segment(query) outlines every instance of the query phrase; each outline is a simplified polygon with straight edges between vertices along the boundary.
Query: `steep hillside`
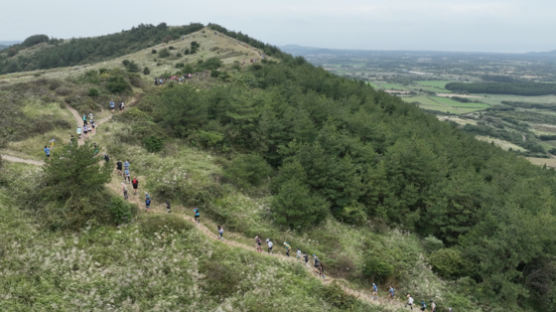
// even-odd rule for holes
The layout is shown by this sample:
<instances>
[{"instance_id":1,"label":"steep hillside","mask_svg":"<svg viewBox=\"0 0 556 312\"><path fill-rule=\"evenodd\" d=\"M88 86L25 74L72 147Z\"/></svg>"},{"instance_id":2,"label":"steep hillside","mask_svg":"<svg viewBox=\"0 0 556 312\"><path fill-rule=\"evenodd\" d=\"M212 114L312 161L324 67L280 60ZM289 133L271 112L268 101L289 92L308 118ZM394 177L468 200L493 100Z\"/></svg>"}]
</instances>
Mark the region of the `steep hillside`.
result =
<instances>
[{"instance_id":1,"label":"steep hillside","mask_svg":"<svg viewBox=\"0 0 556 312\"><path fill-rule=\"evenodd\" d=\"M8 239L5 247L26 241L9 254L10 281L20 274L25 276L14 289L11 282L2 285L11 295L7 305L65 304L64 309L75 308L79 304L56 299L65 289L86 289L83 309L104 308L129 304L130 308L152 309L166 297L168 304L160 309L173 310L176 304L191 304L199 310L279 310L298 302L291 310L366 310L365 303L374 303L368 291L373 281L379 284L379 296L372 310L398 311L410 292L417 301L436 302L444 312L451 306L457 311L548 311L555 297L555 172L531 166L523 159L482 142L396 98L358 82L340 78L240 34L212 25L180 38L99 63L0 76L0 91L7 100L0 113L7 155L44 161L41 148L54 136L57 142L43 172L20 165L4 166L2 190L13 194L13 200L2 197L15 232L27 235ZM202 209L202 224L212 229L222 224L233 246L253 245L255 235L275 241L275 252L284 254L283 241L321 259L328 275L342 284L328 289L298 264L292 265L284 258L269 259L209 241L181 219L195 207ZM96 157L105 153L115 160L128 160L141 185L138 195L131 194L129 202L140 207L140 214L120 199L122 176L108 171L114 163L100 164ZM67 144L83 113L93 112L100 126L77 144ZM62 268L68 266L63 250L97 256L80 260L74 274L62 275ZM51 272L42 284L33 279L31 269L21 263L50 259L36 274ZM115 287L118 296L94 305L95 296ZM152 194L154 212L144 213L143 192ZM109 100L128 104L123 112L109 112ZM135 272L144 274L121 287L114 284ZM61 242L48 254L33 254L53 241ZM167 200L173 206L171 217L159 217ZM49 233L38 240L26 226ZM388 286L396 288L395 299L386 300ZM29 124L45 121L44 130L34 130ZM20 208L39 218L17 217ZM259 303L263 293L271 298L267 305ZM33 286L27 295L20 291L27 284ZM163 78L162 85L155 85L153 77ZM130 267L119 269L122 257ZM26 255L24 262L18 262L18 254ZM348 295L361 294L361 302ZM110 256L116 252L127 253L121 257ZM145 288L158 290L143 294ZM248 272L246 279L238 272Z\"/></svg>"}]
</instances>

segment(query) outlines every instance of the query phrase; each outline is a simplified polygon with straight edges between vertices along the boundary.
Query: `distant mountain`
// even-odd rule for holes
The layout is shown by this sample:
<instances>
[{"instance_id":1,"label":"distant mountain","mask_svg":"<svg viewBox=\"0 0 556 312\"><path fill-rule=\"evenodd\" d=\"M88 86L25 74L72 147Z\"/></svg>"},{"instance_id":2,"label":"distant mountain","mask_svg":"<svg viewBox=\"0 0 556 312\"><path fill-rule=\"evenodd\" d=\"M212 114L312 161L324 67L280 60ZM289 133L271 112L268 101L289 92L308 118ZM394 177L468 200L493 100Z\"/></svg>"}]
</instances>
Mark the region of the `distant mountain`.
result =
<instances>
[{"instance_id":1,"label":"distant mountain","mask_svg":"<svg viewBox=\"0 0 556 312\"><path fill-rule=\"evenodd\" d=\"M4 49L12 45L19 43L19 41L0 41L0 50Z\"/></svg>"}]
</instances>

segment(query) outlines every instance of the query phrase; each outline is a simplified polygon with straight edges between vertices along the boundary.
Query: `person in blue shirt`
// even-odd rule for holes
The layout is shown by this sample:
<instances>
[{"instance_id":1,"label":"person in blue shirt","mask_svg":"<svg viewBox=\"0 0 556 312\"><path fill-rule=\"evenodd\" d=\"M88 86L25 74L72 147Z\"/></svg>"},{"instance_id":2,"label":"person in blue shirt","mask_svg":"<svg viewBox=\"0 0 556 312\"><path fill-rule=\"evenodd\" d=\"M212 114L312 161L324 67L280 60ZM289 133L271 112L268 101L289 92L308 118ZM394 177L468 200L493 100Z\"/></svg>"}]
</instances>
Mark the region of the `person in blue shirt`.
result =
<instances>
[{"instance_id":1,"label":"person in blue shirt","mask_svg":"<svg viewBox=\"0 0 556 312\"><path fill-rule=\"evenodd\" d=\"M198 209L197 207L193 209L194 213L194 217L197 224L198 223L199 225L200 221L200 214L199 207Z\"/></svg>"},{"instance_id":2,"label":"person in blue shirt","mask_svg":"<svg viewBox=\"0 0 556 312\"><path fill-rule=\"evenodd\" d=\"M48 146L44 146L44 151L47 158L50 157L50 153L51 151L49 147Z\"/></svg>"},{"instance_id":3,"label":"person in blue shirt","mask_svg":"<svg viewBox=\"0 0 556 312\"><path fill-rule=\"evenodd\" d=\"M377 285L373 282L372 284L373 296L376 301L378 298L378 289Z\"/></svg>"},{"instance_id":4,"label":"person in blue shirt","mask_svg":"<svg viewBox=\"0 0 556 312\"><path fill-rule=\"evenodd\" d=\"M391 299L393 299L395 294L395 291L393 287L391 286L390 286L388 291L389 291Z\"/></svg>"},{"instance_id":5,"label":"person in blue shirt","mask_svg":"<svg viewBox=\"0 0 556 312\"><path fill-rule=\"evenodd\" d=\"M109 104L110 109L111 109L113 112L115 108L115 104L114 101L110 101Z\"/></svg>"},{"instance_id":6,"label":"person in blue shirt","mask_svg":"<svg viewBox=\"0 0 556 312\"><path fill-rule=\"evenodd\" d=\"M124 169L125 169L129 170L130 168L130 164L128 160L127 159L124 163Z\"/></svg>"}]
</instances>

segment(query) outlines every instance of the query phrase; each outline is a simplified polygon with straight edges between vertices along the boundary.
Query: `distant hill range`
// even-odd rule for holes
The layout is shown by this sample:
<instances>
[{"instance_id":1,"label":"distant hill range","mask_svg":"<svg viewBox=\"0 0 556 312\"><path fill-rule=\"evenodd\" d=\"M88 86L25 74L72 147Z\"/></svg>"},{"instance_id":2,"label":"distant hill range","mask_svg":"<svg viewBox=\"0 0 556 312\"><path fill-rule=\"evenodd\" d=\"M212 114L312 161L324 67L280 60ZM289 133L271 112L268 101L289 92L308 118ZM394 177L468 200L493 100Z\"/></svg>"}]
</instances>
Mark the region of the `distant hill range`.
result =
<instances>
[{"instance_id":1,"label":"distant hill range","mask_svg":"<svg viewBox=\"0 0 556 312\"><path fill-rule=\"evenodd\" d=\"M461 56L472 57L474 56L483 58L487 57L504 58L510 58L514 59L519 58L539 58L556 57L556 50L543 52L513 53L485 52L430 51L391 50L369 50L347 49L333 49L313 47L309 47L297 45L285 45L280 47L285 52L298 56L308 57L312 56L314 57L318 56L322 57L326 56L331 57L340 57L344 56L353 57L359 56L361 57L382 56L397 57L401 56L420 57L428 57L441 56L448 57L452 56L457 57Z\"/></svg>"},{"instance_id":2,"label":"distant hill range","mask_svg":"<svg viewBox=\"0 0 556 312\"><path fill-rule=\"evenodd\" d=\"M19 41L0 41L0 50L4 49L12 45L19 43Z\"/></svg>"}]
</instances>

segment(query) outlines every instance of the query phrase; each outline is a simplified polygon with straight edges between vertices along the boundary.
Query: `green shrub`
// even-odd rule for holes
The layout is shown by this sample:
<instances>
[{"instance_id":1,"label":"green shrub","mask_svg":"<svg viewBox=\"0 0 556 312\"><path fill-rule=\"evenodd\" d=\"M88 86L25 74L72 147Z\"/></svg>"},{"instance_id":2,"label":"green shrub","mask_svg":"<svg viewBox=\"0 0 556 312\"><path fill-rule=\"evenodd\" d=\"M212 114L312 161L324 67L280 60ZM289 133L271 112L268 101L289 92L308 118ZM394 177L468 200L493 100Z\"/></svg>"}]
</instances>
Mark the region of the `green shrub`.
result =
<instances>
[{"instance_id":1,"label":"green shrub","mask_svg":"<svg viewBox=\"0 0 556 312\"><path fill-rule=\"evenodd\" d=\"M100 94L99 93L98 89L94 88L90 88L88 94L91 97L96 97Z\"/></svg>"},{"instance_id":2,"label":"green shrub","mask_svg":"<svg viewBox=\"0 0 556 312\"><path fill-rule=\"evenodd\" d=\"M157 50L156 49L152 49L151 52L152 54L156 54L157 52Z\"/></svg>"},{"instance_id":3,"label":"green shrub","mask_svg":"<svg viewBox=\"0 0 556 312\"><path fill-rule=\"evenodd\" d=\"M246 155L240 155L234 158L224 169L224 177L231 182L240 188L245 189L249 188L251 186L259 186L271 175L272 169L260 155L254 154L248 154Z\"/></svg>"},{"instance_id":4,"label":"green shrub","mask_svg":"<svg viewBox=\"0 0 556 312\"><path fill-rule=\"evenodd\" d=\"M138 72L139 72L140 68L139 67L134 61L130 61L126 59L127 60L123 60L122 63L127 70L128 71L133 73Z\"/></svg>"},{"instance_id":5,"label":"green shrub","mask_svg":"<svg viewBox=\"0 0 556 312\"><path fill-rule=\"evenodd\" d=\"M382 282L386 280L391 277L394 272L394 267L375 254L367 254L366 258L364 263L363 272L362 272L365 277L374 281Z\"/></svg>"},{"instance_id":6,"label":"green shrub","mask_svg":"<svg viewBox=\"0 0 556 312\"><path fill-rule=\"evenodd\" d=\"M147 215L141 218L140 223L140 232L147 237L152 237L154 233L169 232L167 231L180 233L183 232L188 231L192 228L191 224L181 217L179 216L168 214L160 214L156 215Z\"/></svg>"},{"instance_id":7,"label":"green shrub","mask_svg":"<svg viewBox=\"0 0 556 312\"><path fill-rule=\"evenodd\" d=\"M117 225L130 222L137 213L137 206L128 202L123 199L119 197L112 197L109 206L108 206L113 224Z\"/></svg>"},{"instance_id":8,"label":"green shrub","mask_svg":"<svg viewBox=\"0 0 556 312\"><path fill-rule=\"evenodd\" d=\"M300 230L319 224L324 218L328 210L328 203L321 197L310 193L308 186L293 176L292 178L284 183L280 186L278 194L274 196L271 206L273 216L276 223L280 225L287 226L291 229Z\"/></svg>"},{"instance_id":9,"label":"green shrub","mask_svg":"<svg viewBox=\"0 0 556 312\"><path fill-rule=\"evenodd\" d=\"M120 75L116 75L110 77L107 82L106 87L111 93L123 93L131 90L131 86L130 85L126 80L125 78Z\"/></svg>"},{"instance_id":10,"label":"green shrub","mask_svg":"<svg viewBox=\"0 0 556 312\"><path fill-rule=\"evenodd\" d=\"M158 54L160 58L165 58L170 56L170 53L167 48L160 50Z\"/></svg>"},{"instance_id":11,"label":"green shrub","mask_svg":"<svg viewBox=\"0 0 556 312\"><path fill-rule=\"evenodd\" d=\"M340 220L346 223L352 224L361 225L365 223L367 219L367 215L365 211L365 207L361 204L357 202L353 202L352 204L347 206L343 207L339 217Z\"/></svg>"},{"instance_id":12,"label":"green shrub","mask_svg":"<svg viewBox=\"0 0 556 312\"><path fill-rule=\"evenodd\" d=\"M47 35L41 34L39 35L34 35L29 37L24 40L21 44L24 47L30 47L40 43L47 42L49 41L49 37Z\"/></svg>"},{"instance_id":13,"label":"green shrub","mask_svg":"<svg viewBox=\"0 0 556 312\"><path fill-rule=\"evenodd\" d=\"M200 270L205 276L201 287L211 295L221 297L222 299L231 295L237 291L240 283L243 278L243 273L240 268L236 265L229 264L221 259L209 259L202 262L200 266Z\"/></svg>"},{"instance_id":14,"label":"green shrub","mask_svg":"<svg viewBox=\"0 0 556 312\"><path fill-rule=\"evenodd\" d=\"M143 70L143 74L145 75L149 75L150 74L150 70L149 68L145 66Z\"/></svg>"},{"instance_id":15,"label":"green shrub","mask_svg":"<svg viewBox=\"0 0 556 312\"><path fill-rule=\"evenodd\" d=\"M144 146L149 152L153 153L161 151L164 146L164 140L163 138L151 135L152 136L145 137L141 140Z\"/></svg>"},{"instance_id":16,"label":"green shrub","mask_svg":"<svg viewBox=\"0 0 556 312\"><path fill-rule=\"evenodd\" d=\"M434 271L443 277L452 279L457 277L464 276L465 272L466 265L460 251L454 248L444 248L438 250L434 252L430 255L430 262Z\"/></svg>"},{"instance_id":17,"label":"green shrub","mask_svg":"<svg viewBox=\"0 0 556 312\"><path fill-rule=\"evenodd\" d=\"M216 57L211 57L213 58L210 58L205 61L200 61L197 66L200 71L204 70L208 70L215 71L222 66L222 62L220 59Z\"/></svg>"},{"instance_id":18,"label":"green shrub","mask_svg":"<svg viewBox=\"0 0 556 312\"><path fill-rule=\"evenodd\" d=\"M351 311L354 306L357 302L356 298L350 295L347 295L338 284L334 283L330 285L322 286L320 293L321 298L322 298L328 303L337 308L341 310Z\"/></svg>"},{"instance_id":19,"label":"green shrub","mask_svg":"<svg viewBox=\"0 0 556 312\"><path fill-rule=\"evenodd\" d=\"M423 239L423 246L428 253L431 253L436 251L444 247L444 243L433 235L428 235L427 237Z\"/></svg>"}]
</instances>

